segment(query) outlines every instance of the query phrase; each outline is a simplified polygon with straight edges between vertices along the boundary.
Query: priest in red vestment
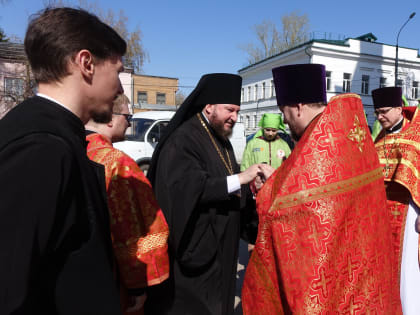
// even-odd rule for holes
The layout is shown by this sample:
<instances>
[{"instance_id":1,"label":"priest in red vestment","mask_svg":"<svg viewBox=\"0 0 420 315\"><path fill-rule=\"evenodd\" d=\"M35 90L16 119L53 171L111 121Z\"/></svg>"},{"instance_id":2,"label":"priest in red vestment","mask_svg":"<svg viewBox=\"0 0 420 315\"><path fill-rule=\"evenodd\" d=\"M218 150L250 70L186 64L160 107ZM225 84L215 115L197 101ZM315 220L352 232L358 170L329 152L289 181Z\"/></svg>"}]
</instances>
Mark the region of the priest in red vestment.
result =
<instances>
[{"instance_id":1,"label":"priest in red vestment","mask_svg":"<svg viewBox=\"0 0 420 315\"><path fill-rule=\"evenodd\" d=\"M244 314L401 314L398 292L392 282L392 259L391 228L386 209L386 199L382 172L366 121L360 96L353 94L344 94L333 97L326 106L325 79L325 66L315 64L282 66L272 70L278 104L293 135L298 142L290 156L268 179L257 195L257 209L259 217L259 228L256 244L246 271L242 295ZM270 173L268 165L264 172L267 177Z\"/></svg>"},{"instance_id":2,"label":"priest in red vestment","mask_svg":"<svg viewBox=\"0 0 420 315\"><path fill-rule=\"evenodd\" d=\"M415 315L420 314L420 300L417 295L420 290L419 241L419 230L416 230L416 220L418 220L420 204L419 164L420 158L420 118L417 107L402 107L402 91L400 87L389 87L372 91L372 95L376 114L383 128L375 143L375 145L384 174L388 208L392 228L393 256L394 260L393 265L393 280L396 287L400 289L401 302L404 315Z\"/></svg>"},{"instance_id":3,"label":"priest in red vestment","mask_svg":"<svg viewBox=\"0 0 420 315\"><path fill-rule=\"evenodd\" d=\"M141 314L145 297L144 292L145 287L158 284L169 278L169 260L167 251L168 227L162 212L157 203L150 183L132 158L112 147L112 142L123 140L126 129L130 126L130 115L128 107L128 98L122 94L115 100L111 121L105 124L107 117L95 117L86 125L88 146L87 152L90 159L105 166L105 178L111 224L111 230L114 252L118 265L118 269L122 287L122 304L125 311L130 310L125 314ZM136 313L131 311L138 309Z\"/></svg>"},{"instance_id":4,"label":"priest in red vestment","mask_svg":"<svg viewBox=\"0 0 420 315\"><path fill-rule=\"evenodd\" d=\"M386 134L397 133L406 129L412 117L416 107L403 107L402 92L401 87L386 87L372 90L372 95L375 111L375 115L380 123L382 128L381 132L378 135L375 140L376 143L383 138Z\"/></svg>"}]
</instances>

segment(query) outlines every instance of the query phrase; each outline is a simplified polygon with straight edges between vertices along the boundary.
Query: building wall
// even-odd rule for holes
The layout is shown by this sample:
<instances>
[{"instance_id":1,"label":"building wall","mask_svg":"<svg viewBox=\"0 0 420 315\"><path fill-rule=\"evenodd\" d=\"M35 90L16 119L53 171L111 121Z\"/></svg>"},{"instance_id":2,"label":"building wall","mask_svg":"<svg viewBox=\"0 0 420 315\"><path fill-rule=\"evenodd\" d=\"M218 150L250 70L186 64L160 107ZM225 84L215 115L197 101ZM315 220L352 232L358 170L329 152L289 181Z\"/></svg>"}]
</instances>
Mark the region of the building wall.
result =
<instances>
[{"instance_id":1,"label":"building wall","mask_svg":"<svg viewBox=\"0 0 420 315\"><path fill-rule=\"evenodd\" d=\"M147 93L147 104L157 104L157 93L165 94L165 104L175 106L175 95L178 90L178 78L171 78L152 76L139 75L133 74L133 104L139 104L138 93L143 92Z\"/></svg>"},{"instance_id":2,"label":"building wall","mask_svg":"<svg viewBox=\"0 0 420 315\"><path fill-rule=\"evenodd\" d=\"M133 99L132 101L133 96L132 83L132 73L130 72L121 72L119 76L122 86L124 90L124 93L128 98L130 102L130 104L133 104Z\"/></svg>"},{"instance_id":3,"label":"building wall","mask_svg":"<svg viewBox=\"0 0 420 315\"><path fill-rule=\"evenodd\" d=\"M245 124L247 134L254 132L258 129L257 123L264 112L278 112L275 96L261 94L263 82L270 92L272 76L271 69L282 65L306 63L315 63L324 64L331 75L330 83L331 87L327 92L328 101L332 96L343 93L343 79L344 73L350 73L350 92L361 95L370 126L375 119L373 112L373 102L371 96L371 91L380 87L380 78L386 78L386 86L394 86L395 74L395 46L372 42L367 42L356 39L349 39L340 45L313 41L284 53L238 71L243 79L242 90L242 100L240 118ZM417 105L417 98L420 98L420 87L415 89L414 85L420 86L420 60L417 49L399 47L399 63L398 74L402 84L403 93L411 105ZM367 93L362 93L362 77L368 78ZM256 84L258 96L255 95L255 88ZM250 94L247 92L250 87ZM412 92L416 90L417 94Z\"/></svg>"},{"instance_id":4,"label":"building wall","mask_svg":"<svg viewBox=\"0 0 420 315\"><path fill-rule=\"evenodd\" d=\"M26 69L26 65L22 62L8 60L0 58L0 119L14 106L23 99L23 94L25 86L27 72ZM22 85L23 90L19 91L11 91L6 90L6 79L15 79L22 80L23 87Z\"/></svg>"}]
</instances>

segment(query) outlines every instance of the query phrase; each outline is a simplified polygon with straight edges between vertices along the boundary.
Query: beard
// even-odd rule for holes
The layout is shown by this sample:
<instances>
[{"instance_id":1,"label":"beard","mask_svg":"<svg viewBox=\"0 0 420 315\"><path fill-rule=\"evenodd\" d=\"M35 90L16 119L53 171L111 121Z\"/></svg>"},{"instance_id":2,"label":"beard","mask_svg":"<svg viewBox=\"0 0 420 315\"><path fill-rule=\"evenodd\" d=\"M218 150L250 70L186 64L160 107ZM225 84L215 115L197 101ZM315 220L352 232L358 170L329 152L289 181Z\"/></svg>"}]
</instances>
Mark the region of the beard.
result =
<instances>
[{"instance_id":1,"label":"beard","mask_svg":"<svg viewBox=\"0 0 420 315\"><path fill-rule=\"evenodd\" d=\"M295 131L291 130L290 129L291 136L294 141L298 142L300 140L301 136L297 135L297 133Z\"/></svg>"},{"instance_id":2,"label":"beard","mask_svg":"<svg viewBox=\"0 0 420 315\"><path fill-rule=\"evenodd\" d=\"M233 127L225 129L225 124L226 122L220 119L219 118L215 113L212 113L212 114L209 119L209 123L216 133L218 135L222 138L226 140L232 135L232 130L235 123L236 122L231 121Z\"/></svg>"},{"instance_id":3,"label":"beard","mask_svg":"<svg viewBox=\"0 0 420 315\"><path fill-rule=\"evenodd\" d=\"M103 124L108 123L112 120L112 112L111 110L109 111L95 112L91 112L91 118L95 123L99 123Z\"/></svg>"}]
</instances>

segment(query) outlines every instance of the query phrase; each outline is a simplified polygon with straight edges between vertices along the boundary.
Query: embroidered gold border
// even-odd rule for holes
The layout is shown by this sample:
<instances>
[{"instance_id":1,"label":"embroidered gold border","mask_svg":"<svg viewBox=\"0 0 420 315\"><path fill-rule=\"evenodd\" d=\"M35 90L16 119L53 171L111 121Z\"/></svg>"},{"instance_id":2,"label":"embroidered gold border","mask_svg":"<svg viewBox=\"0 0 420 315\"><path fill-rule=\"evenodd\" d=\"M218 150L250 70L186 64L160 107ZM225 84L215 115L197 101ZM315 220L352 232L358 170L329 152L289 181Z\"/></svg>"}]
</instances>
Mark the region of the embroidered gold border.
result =
<instances>
[{"instance_id":1,"label":"embroidered gold border","mask_svg":"<svg viewBox=\"0 0 420 315\"><path fill-rule=\"evenodd\" d=\"M419 178L419 172L415 166L408 160L404 159L388 159L388 164L391 165L396 165L400 164L404 165L409 168L417 179ZM385 165L386 163L386 159L382 158L379 159L379 160L381 164Z\"/></svg>"},{"instance_id":2,"label":"embroidered gold border","mask_svg":"<svg viewBox=\"0 0 420 315\"><path fill-rule=\"evenodd\" d=\"M141 237L139 241L138 242L138 254L144 254L150 251L166 246L168 237L169 235L169 231L166 231L162 232L153 234L149 234L145 237Z\"/></svg>"},{"instance_id":3,"label":"embroidered gold border","mask_svg":"<svg viewBox=\"0 0 420 315\"><path fill-rule=\"evenodd\" d=\"M420 144L419 142L407 139L398 139L397 143L401 144L405 144L413 146L418 150L420 150Z\"/></svg>"},{"instance_id":4,"label":"embroidered gold border","mask_svg":"<svg viewBox=\"0 0 420 315\"><path fill-rule=\"evenodd\" d=\"M330 184L305 190L277 198L271 207L269 212L275 211L279 209L291 207L316 200L354 190L377 180L383 177L383 168L381 167L367 173L345 180Z\"/></svg>"},{"instance_id":5,"label":"embroidered gold border","mask_svg":"<svg viewBox=\"0 0 420 315\"><path fill-rule=\"evenodd\" d=\"M169 278L169 273L164 273L166 274L161 275L157 278L152 280L148 280L147 283L149 286L162 283L165 280Z\"/></svg>"},{"instance_id":6,"label":"embroidered gold border","mask_svg":"<svg viewBox=\"0 0 420 315\"><path fill-rule=\"evenodd\" d=\"M403 144L410 145L414 147L418 150L420 150L420 142L415 141L407 139L399 138L395 141L397 141L397 144ZM375 144L375 147L379 147L381 149L383 146L383 142L384 138ZM392 143L388 143L386 144L390 144ZM394 137L390 138L393 139ZM389 134L388 137L390 137Z\"/></svg>"},{"instance_id":7,"label":"embroidered gold border","mask_svg":"<svg viewBox=\"0 0 420 315\"><path fill-rule=\"evenodd\" d=\"M361 98L358 94L350 93L346 93L348 94L343 94L335 96L334 96L330 99L329 103L333 101L338 99L349 98L349 97L361 99Z\"/></svg>"}]
</instances>

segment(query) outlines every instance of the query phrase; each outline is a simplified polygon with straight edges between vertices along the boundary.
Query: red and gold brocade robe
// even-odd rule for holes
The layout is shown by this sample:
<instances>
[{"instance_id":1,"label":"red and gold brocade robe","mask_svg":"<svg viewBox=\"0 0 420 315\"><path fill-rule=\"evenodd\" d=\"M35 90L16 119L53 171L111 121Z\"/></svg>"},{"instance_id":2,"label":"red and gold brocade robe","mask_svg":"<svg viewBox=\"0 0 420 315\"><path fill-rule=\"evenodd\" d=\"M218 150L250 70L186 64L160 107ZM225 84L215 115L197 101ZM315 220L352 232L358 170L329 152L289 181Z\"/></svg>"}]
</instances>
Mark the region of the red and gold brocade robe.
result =
<instances>
[{"instance_id":1,"label":"red and gold brocade robe","mask_svg":"<svg viewBox=\"0 0 420 315\"><path fill-rule=\"evenodd\" d=\"M150 183L133 160L124 153L114 148L108 137L95 133L87 136L88 145L87 150L88 157L92 160L105 166L106 185L110 215L112 240L122 282L127 289L136 289L161 283L169 277L169 264L167 240L169 233L168 227L162 212L157 203Z\"/></svg>"},{"instance_id":2,"label":"red and gold brocade robe","mask_svg":"<svg viewBox=\"0 0 420 315\"><path fill-rule=\"evenodd\" d=\"M256 244L247 268L242 292L243 314L399 314L400 305L393 309L392 301L399 301L398 291L392 287L391 231L386 209L386 198L381 167L366 122L360 97L354 94L344 94L332 98L324 112L312 121L290 156L271 176L257 195L257 209L259 217L259 229Z\"/></svg>"},{"instance_id":3,"label":"red and gold brocade robe","mask_svg":"<svg viewBox=\"0 0 420 315\"><path fill-rule=\"evenodd\" d=\"M379 160L383 170L387 196L388 212L391 219L394 253L394 264L396 268L394 275L398 288L400 281L400 270L406 219L410 197L419 209L420 207L420 184L419 180L420 164L420 117L419 110L415 107L403 108L405 117L403 127L401 132L387 135L374 142L379 156ZM408 114L410 109L412 114Z\"/></svg>"}]
</instances>

